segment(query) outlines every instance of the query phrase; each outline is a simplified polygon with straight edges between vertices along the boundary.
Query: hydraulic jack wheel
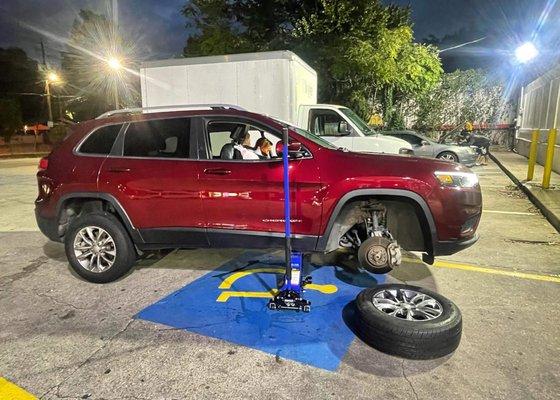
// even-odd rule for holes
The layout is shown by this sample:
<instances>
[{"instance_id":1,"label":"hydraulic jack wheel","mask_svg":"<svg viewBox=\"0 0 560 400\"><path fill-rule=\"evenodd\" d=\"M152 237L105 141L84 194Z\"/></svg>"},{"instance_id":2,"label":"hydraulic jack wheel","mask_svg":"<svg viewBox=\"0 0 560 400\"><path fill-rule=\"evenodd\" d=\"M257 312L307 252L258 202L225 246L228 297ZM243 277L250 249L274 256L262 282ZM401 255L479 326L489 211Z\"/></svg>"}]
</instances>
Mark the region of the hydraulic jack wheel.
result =
<instances>
[{"instance_id":1,"label":"hydraulic jack wheel","mask_svg":"<svg viewBox=\"0 0 560 400\"><path fill-rule=\"evenodd\" d=\"M303 265L302 254L297 252L292 252L291 245L290 199L289 182L289 169L288 165L289 151L289 140L288 127L283 127L283 149L282 153L283 165L284 208L285 226L285 256L286 270L283 282L277 294L268 302L268 308L272 310L291 310L309 312L311 305L309 301L303 298L303 287L307 284L311 283L311 278L308 277L302 280Z\"/></svg>"}]
</instances>

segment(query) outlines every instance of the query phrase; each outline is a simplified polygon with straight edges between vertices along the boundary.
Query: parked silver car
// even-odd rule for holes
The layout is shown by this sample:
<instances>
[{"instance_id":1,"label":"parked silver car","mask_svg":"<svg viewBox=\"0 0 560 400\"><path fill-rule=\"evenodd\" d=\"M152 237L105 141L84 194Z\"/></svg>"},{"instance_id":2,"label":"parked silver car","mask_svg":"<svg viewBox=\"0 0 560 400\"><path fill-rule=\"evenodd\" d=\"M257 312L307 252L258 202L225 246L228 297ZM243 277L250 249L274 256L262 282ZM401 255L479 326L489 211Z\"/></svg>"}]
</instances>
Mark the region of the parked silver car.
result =
<instances>
[{"instance_id":1,"label":"parked silver car","mask_svg":"<svg viewBox=\"0 0 560 400\"><path fill-rule=\"evenodd\" d=\"M466 145L462 146L458 145L439 143L427 137L413 131L405 130L407 131L384 131L383 134L403 139L411 144L415 155L434 158L461 163L467 166L471 166L475 164L477 157L476 148Z\"/></svg>"}]
</instances>

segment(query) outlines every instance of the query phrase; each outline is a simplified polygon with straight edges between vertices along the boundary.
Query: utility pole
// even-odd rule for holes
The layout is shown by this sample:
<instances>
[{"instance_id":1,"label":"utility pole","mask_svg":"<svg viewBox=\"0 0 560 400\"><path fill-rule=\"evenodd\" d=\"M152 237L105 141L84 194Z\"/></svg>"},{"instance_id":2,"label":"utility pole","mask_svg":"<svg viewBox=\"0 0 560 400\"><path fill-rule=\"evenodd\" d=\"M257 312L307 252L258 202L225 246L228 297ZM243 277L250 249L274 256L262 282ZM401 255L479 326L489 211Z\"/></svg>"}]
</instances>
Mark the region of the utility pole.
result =
<instances>
[{"instance_id":1,"label":"utility pole","mask_svg":"<svg viewBox=\"0 0 560 400\"><path fill-rule=\"evenodd\" d=\"M51 97L49 80L48 79L45 81L46 87L46 92L48 111L49 120L48 124L51 123L52 123L53 119L52 107L51 102Z\"/></svg>"},{"instance_id":2,"label":"utility pole","mask_svg":"<svg viewBox=\"0 0 560 400\"><path fill-rule=\"evenodd\" d=\"M44 44L42 40L41 39L40 46L41 44L42 61L44 67L46 67L46 60Z\"/></svg>"}]
</instances>

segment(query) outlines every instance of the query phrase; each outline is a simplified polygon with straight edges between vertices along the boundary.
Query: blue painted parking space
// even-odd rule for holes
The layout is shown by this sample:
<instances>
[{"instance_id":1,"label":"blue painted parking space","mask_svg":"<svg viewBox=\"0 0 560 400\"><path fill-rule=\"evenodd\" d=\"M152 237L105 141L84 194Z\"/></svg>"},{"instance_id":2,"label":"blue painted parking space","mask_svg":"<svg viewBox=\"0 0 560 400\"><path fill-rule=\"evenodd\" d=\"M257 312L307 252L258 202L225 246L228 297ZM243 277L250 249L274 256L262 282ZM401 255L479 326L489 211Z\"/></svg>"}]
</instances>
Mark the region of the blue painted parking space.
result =
<instances>
[{"instance_id":1,"label":"blue painted parking space","mask_svg":"<svg viewBox=\"0 0 560 400\"><path fill-rule=\"evenodd\" d=\"M312 302L311 313L267 310L267 302L277 289L277 279L283 276L284 268L281 255L248 252L212 271L162 299L138 313L137 318L251 347L278 356L332 371L336 370L355 336L344 321L342 311L364 287L370 287L383 282L384 276L375 279L369 276L352 274L333 266L317 266L305 263L305 273L312 276L314 282L306 290L305 297Z\"/></svg>"}]
</instances>

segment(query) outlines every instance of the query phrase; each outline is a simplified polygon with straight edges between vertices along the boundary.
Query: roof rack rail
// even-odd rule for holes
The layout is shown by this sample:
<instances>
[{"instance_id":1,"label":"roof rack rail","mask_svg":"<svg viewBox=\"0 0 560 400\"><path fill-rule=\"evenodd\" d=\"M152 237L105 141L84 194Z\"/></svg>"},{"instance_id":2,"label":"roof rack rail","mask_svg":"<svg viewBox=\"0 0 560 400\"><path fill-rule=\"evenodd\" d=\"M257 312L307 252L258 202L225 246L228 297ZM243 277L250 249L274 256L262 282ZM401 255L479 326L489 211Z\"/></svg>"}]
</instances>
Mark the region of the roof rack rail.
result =
<instances>
[{"instance_id":1,"label":"roof rack rail","mask_svg":"<svg viewBox=\"0 0 560 400\"><path fill-rule=\"evenodd\" d=\"M176 111L193 110L216 109L231 109L241 111L247 111L241 107L236 105L226 104L183 104L181 105L155 106L151 107L126 108L108 111L95 118L97 119L106 118L112 116L120 114L130 114L141 113L147 111Z\"/></svg>"}]
</instances>

